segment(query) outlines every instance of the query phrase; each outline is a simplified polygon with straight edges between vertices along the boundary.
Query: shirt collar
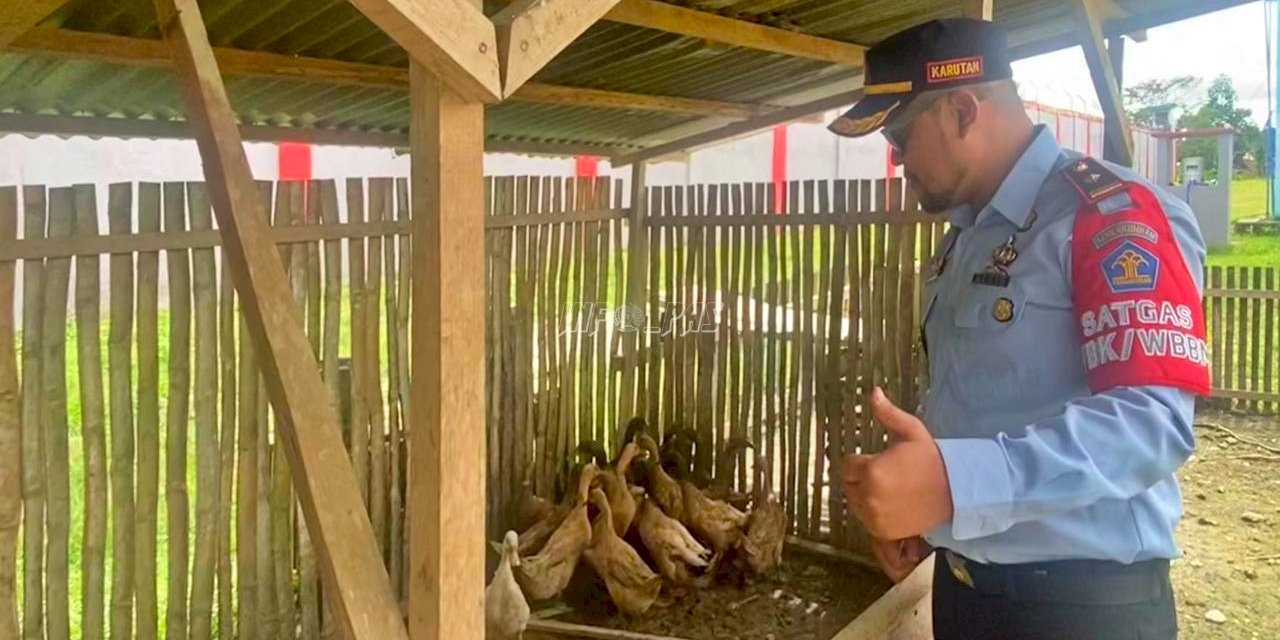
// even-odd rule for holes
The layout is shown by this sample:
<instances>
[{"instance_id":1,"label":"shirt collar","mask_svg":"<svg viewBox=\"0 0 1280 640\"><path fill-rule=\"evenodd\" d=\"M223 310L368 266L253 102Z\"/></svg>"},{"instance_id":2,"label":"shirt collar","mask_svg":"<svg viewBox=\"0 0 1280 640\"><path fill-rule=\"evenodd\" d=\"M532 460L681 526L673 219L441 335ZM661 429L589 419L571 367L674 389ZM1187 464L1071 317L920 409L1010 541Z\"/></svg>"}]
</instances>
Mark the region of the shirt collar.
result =
<instances>
[{"instance_id":1,"label":"shirt collar","mask_svg":"<svg viewBox=\"0 0 1280 640\"><path fill-rule=\"evenodd\" d=\"M1025 226L1043 184L1055 167L1062 151L1045 124L1035 125L1033 139L1004 180L989 204L981 211L976 212L967 204L954 208L950 214L950 222L954 225L963 228L971 226L989 210L995 210L1018 228Z\"/></svg>"}]
</instances>

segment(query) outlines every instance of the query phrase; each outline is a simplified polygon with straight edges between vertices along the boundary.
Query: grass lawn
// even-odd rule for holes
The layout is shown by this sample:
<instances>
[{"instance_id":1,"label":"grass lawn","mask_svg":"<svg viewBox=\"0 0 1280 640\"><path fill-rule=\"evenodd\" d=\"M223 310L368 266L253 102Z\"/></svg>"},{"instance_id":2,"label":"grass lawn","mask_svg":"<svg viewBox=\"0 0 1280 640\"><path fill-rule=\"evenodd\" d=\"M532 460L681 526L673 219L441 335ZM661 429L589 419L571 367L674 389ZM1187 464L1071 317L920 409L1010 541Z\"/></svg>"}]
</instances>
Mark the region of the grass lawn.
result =
<instances>
[{"instance_id":1,"label":"grass lawn","mask_svg":"<svg viewBox=\"0 0 1280 640\"><path fill-rule=\"evenodd\" d=\"M1232 231L1230 247L1210 250L1208 261L1209 266L1230 266L1271 267L1280 266L1280 236L1260 236L1239 234ZM1260 178L1235 181L1232 186L1230 216L1232 221L1259 217L1265 214L1267 190L1266 181Z\"/></svg>"}]
</instances>

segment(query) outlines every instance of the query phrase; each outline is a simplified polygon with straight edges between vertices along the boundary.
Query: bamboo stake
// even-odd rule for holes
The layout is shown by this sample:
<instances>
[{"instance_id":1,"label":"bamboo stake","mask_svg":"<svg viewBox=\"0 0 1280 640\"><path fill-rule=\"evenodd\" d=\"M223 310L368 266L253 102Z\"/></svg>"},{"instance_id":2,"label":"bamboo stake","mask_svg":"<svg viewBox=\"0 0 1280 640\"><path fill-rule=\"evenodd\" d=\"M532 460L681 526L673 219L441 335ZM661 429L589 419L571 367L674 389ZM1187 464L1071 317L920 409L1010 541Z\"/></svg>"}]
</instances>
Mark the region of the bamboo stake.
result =
<instances>
[{"instance_id":1,"label":"bamboo stake","mask_svg":"<svg viewBox=\"0 0 1280 640\"><path fill-rule=\"evenodd\" d=\"M21 435L22 459L21 468L24 518L23 539L23 600L24 640L43 640L45 612L43 604L45 566L44 559L46 492L44 465L44 436L43 359L43 304L46 270L42 260L24 260L23 265L23 324L22 431ZM24 187L23 194L24 208L23 237L29 239L46 237L46 193L44 187Z\"/></svg>"},{"instance_id":2,"label":"bamboo stake","mask_svg":"<svg viewBox=\"0 0 1280 640\"><path fill-rule=\"evenodd\" d=\"M743 241L744 227L731 227L721 230L726 238L726 282L728 293L725 324L721 335L726 338L726 381L722 387L718 385L719 392L717 401L722 407L729 425L729 437L742 437L746 432L740 409L742 405L741 376L743 357L745 353L743 346L743 330L747 325L743 310L743 298L741 294ZM722 185L723 203L722 215L730 221L743 214L742 189L740 184ZM745 469L739 469L737 481L739 487L745 482Z\"/></svg>"},{"instance_id":3,"label":"bamboo stake","mask_svg":"<svg viewBox=\"0 0 1280 640\"><path fill-rule=\"evenodd\" d=\"M696 421L711 434L713 447L719 447L723 439L723 424L715 420L719 415L713 390L719 362L714 330L717 316L715 306L720 301L719 272L719 229L712 227L698 234L704 268L700 269L702 276L698 285L695 327L695 339L698 361L696 395L697 401ZM699 191L699 217L708 217L718 208L720 192L718 185L710 185Z\"/></svg>"},{"instance_id":4,"label":"bamboo stake","mask_svg":"<svg viewBox=\"0 0 1280 640\"><path fill-rule=\"evenodd\" d=\"M595 402L594 422L607 432L615 431L609 427L618 423L611 419L612 411L608 384L612 369L608 348L610 343L611 332L596 323L602 311L597 308L597 314L592 320L592 337L595 348L595 369L593 378ZM596 266L596 278L597 302L607 310L616 309L616 303L610 295L610 276L611 240L616 221L607 221L597 229ZM608 207L612 197L612 181L608 178L600 178L596 185L596 207ZM532 398L532 382L527 382L527 391ZM531 345L528 332L526 335L526 345ZM532 407L529 407L528 420L532 414Z\"/></svg>"},{"instance_id":5,"label":"bamboo stake","mask_svg":"<svg viewBox=\"0 0 1280 640\"><path fill-rule=\"evenodd\" d=\"M363 501L369 506L369 449L368 412L365 401L364 362L367 342L365 335L365 324L367 315L365 311L365 239L348 239L349 273L349 302L350 308L352 377L351 392L351 436L350 443L353 466ZM364 184L358 179L348 179L347 184L347 208L348 222L363 222L365 218Z\"/></svg>"},{"instance_id":6,"label":"bamboo stake","mask_svg":"<svg viewBox=\"0 0 1280 640\"><path fill-rule=\"evenodd\" d=\"M342 273L342 240L336 239L325 242L324 250L325 274L322 361L324 377L331 401L341 416L343 406L339 354L341 321ZM320 182L320 214L323 225L340 225L336 183L329 181ZM321 585L315 584L320 596L320 607L316 613L321 619L321 636L325 638L337 637L333 618ZM317 583L315 571L305 571L308 565L304 564L303 589L310 592L308 583ZM309 616L304 611L304 625Z\"/></svg>"},{"instance_id":7,"label":"bamboo stake","mask_svg":"<svg viewBox=\"0 0 1280 640\"><path fill-rule=\"evenodd\" d=\"M129 254L117 254L110 257L110 304L111 324L109 340L110 430L111 443L110 458L112 521L112 580L110 638L132 638L133 624L135 565L135 529L134 476L135 453L132 390L132 342L134 307L134 257ZM109 190L108 219L110 233L129 233L132 229L132 184L113 184Z\"/></svg>"},{"instance_id":8,"label":"bamboo stake","mask_svg":"<svg viewBox=\"0 0 1280 640\"><path fill-rule=\"evenodd\" d=\"M530 249L529 251L530 231L529 226L521 226L514 230L516 261L516 291L517 299L513 311L514 316L511 328L513 369L507 383L511 385L511 396L514 403L514 413L503 423L509 426L504 438L509 439L513 466L506 472L507 483L504 489L508 498L506 505L518 493L521 482L527 477L528 461L528 448L526 442L530 429L532 382L529 370L532 345L529 332L532 326L531 282L529 275ZM517 181L514 213L523 218L530 216L530 178L521 176Z\"/></svg>"},{"instance_id":9,"label":"bamboo stake","mask_svg":"<svg viewBox=\"0 0 1280 640\"><path fill-rule=\"evenodd\" d=\"M845 225L836 225L834 231L833 258L826 271L830 274L829 298L826 306L827 316L827 332L825 341L826 365L824 396L826 400L826 441L815 455L830 462L826 478L829 539L838 544L844 541L843 484L840 480L840 464L845 446L845 398L850 395L851 385L840 381L841 365L841 347L845 344L842 321L846 316L845 305L846 275L853 263L848 250L853 236ZM848 211L848 182L837 179L832 186L832 199L836 211ZM815 482L823 477L820 467L815 473ZM849 294L856 290L856 283L850 283ZM846 370L852 376L852 368Z\"/></svg>"},{"instance_id":10,"label":"bamboo stake","mask_svg":"<svg viewBox=\"0 0 1280 640\"><path fill-rule=\"evenodd\" d=\"M15 263L0 261L0 638L16 640L20 633L17 603L17 544L22 515L20 395L15 347L14 309L15 297ZM15 242L17 235L18 203L17 190L12 187L0 188L0 243Z\"/></svg>"},{"instance_id":11,"label":"bamboo stake","mask_svg":"<svg viewBox=\"0 0 1280 640\"><path fill-rule=\"evenodd\" d=\"M292 555L292 530L290 517L295 508L291 487L291 479L285 452L285 444L279 430L278 420L272 448L271 487L271 541L275 596L274 601L276 616L276 639L294 638L296 627L295 615L296 609L293 596Z\"/></svg>"},{"instance_id":12,"label":"bamboo stake","mask_svg":"<svg viewBox=\"0 0 1280 640\"><path fill-rule=\"evenodd\" d=\"M297 629L302 639L318 640L320 633L319 595L313 545L300 502L295 499L290 506L297 537L296 560L297 568ZM322 359L323 322L322 277L320 270L320 242L307 244L302 259L302 285L305 290L301 297L305 299L306 331L316 358L323 370L330 365ZM321 190L319 181L310 181L300 185L302 192L302 205L298 211L299 219L295 221L305 225L321 225Z\"/></svg>"},{"instance_id":13,"label":"bamboo stake","mask_svg":"<svg viewBox=\"0 0 1280 640\"><path fill-rule=\"evenodd\" d=\"M43 373L44 393L45 460L47 495L46 519L48 532L47 558L48 564L45 595L49 638L70 638L69 593L70 479L67 406L66 355L66 327L69 287L70 258L59 258L46 261L47 279L45 292ZM73 193L71 188L57 188L49 191L49 238L64 238L70 234L74 215Z\"/></svg>"},{"instance_id":14,"label":"bamboo stake","mask_svg":"<svg viewBox=\"0 0 1280 640\"><path fill-rule=\"evenodd\" d=\"M258 600L258 614L261 633L270 638L280 637L285 605L279 601L278 581L280 572L287 563L287 557L280 557L280 550L276 545L275 531L281 506L278 467L281 463L279 436L280 425L273 406L269 406L264 379L259 376L258 408L260 428L258 435L258 519L257 542L259 581ZM281 182L276 185L274 203L267 211L272 227L278 229L290 227L294 182ZM293 246L278 246L277 249L288 280L288 270L294 250ZM293 281L289 280L291 294Z\"/></svg>"},{"instance_id":15,"label":"bamboo stake","mask_svg":"<svg viewBox=\"0 0 1280 640\"><path fill-rule=\"evenodd\" d=\"M1264 391L1262 384L1263 380L1259 350L1262 339L1263 320L1262 313L1262 300L1256 298L1251 301L1251 306L1249 318L1250 334L1250 349L1249 370L1250 390L1256 392ZM1252 288L1256 290L1262 290L1263 278L1263 271L1261 267L1253 267L1251 277ZM1261 401L1251 403L1251 408L1257 411L1262 410L1264 405Z\"/></svg>"},{"instance_id":16,"label":"bamboo stake","mask_svg":"<svg viewBox=\"0 0 1280 640\"><path fill-rule=\"evenodd\" d=\"M258 611L258 591L260 587L257 534L258 526L257 488L258 484L258 406L259 370L254 349L246 327L244 317L241 313L238 334L240 359L239 368L238 438L237 529L237 571L239 638L249 640L268 636L260 635Z\"/></svg>"},{"instance_id":17,"label":"bamboo stake","mask_svg":"<svg viewBox=\"0 0 1280 640\"><path fill-rule=\"evenodd\" d=\"M403 235L398 238L399 248L399 268L401 276L398 297L401 302L397 319L399 366L397 373L400 381L401 433L398 447L401 454L399 469L404 500L407 504L407 464L408 458L407 433L413 401L410 396L410 338L409 334L412 293L412 241L410 235ZM400 527L396 530L401 532L400 552L397 557L399 564L391 564L396 570L391 580L398 586L401 597L407 597L408 571L409 534L408 529L408 511L406 508ZM408 179L397 180L397 196L399 204L399 220L406 223L412 218L411 196Z\"/></svg>"},{"instance_id":18,"label":"bamboo stake","mask_svg":"<svg viewBox=\"0 0 1280 640\"><path fill-rule=\"evenodd\" d=\"M186 481L187 438L189 419L191 329L191 284L189 251L167 251L170 307L170 344L168 409L166 423L166 493L167 497L169 590L166 626L167 638L187 638L187 623L189 502ZM187 230L184 184L167 182L164 186L164 223L166 232L179 233Z\"/></svg>"},{"instance_id":19,"label":"bamboo stake","mask_svg":"<svg viewBox=\"0 0 1280 640\"><path fill-rule=\"evenodd\" d=\"M384 240L386 279L386 330L388 338L388 391L387 396L389 443L389 494L390 507L388 569L394 592L400 598L403 594L401 576L403 569L403 514L404 492L402 468L403 424L401 405L400 371L402 364L401 351L404 341L398 330L400 306L409 304L409 299L400 295L401 278L408 278L408 273L398 268L397 259L404 256L398 249L399 238L389 235ZM398 180L394 183L396 201L389 217L397 220L408 219L408 195L406 182Z\"/></svg>"},{"instance_id":20,"label":"bamboo stake","mask_svg":"<svg viewBox=\"0 0 1280 640\"><path fill-rule=\"evenodd\" d=\"M530 227L529 269L528 274L530 291L529 328L529 379L531 400L529 417L533 454L527 476L532 484L532 489L540 495L555 498L554 486L550 483L555 461L549 451L551 445L548 424L550 389L546 354L550 343L548 299L548 285L545 276L549 263L549 246L551 230L546 224L536 224ZM534 217L542 215L548 191L544 187L545 180L536 177L530 180L529 193L529 214Z\"/></svg>"},{"instance_id":21,"label":"bamboo stake","mask_svg":"<svg viewBox=\"0 0 1280 640\"><path fill-rule=\"evenodd\" d=\"M367 251L366 310L364 365L364 379L371 434L370 441L370 504L371 522L384 559L388 541L387 441L382 399L380 344L381 328L382 241L370 238ZM369 222L380 222L391 217L388 213L393 197L393 183L388 179L372 179L369 184L370 198L368 215Z\"/></svg>"},{"instance_id":22,"label":"bamboo stake","mask_svg":"<svg viewBox=\"0 0 1280 640\"><path fill-rule=\"evenodd\" d=\"M215 261L212 249L195 249L192 258L193 266L195 343L194 404L197 480L195 545L190 604L191 636L192 640L206 640L212 637L212 620L217 547L217 522L220 488L217 407L218 375L218 335ZM207 194L202 185L192 184L188 191L190 225L193 230L212 229L212 216Z\"/></svg>"},{"instance_id":23,"label":"bamboo stake","mask_svg":"<svg viewBox=\"0 0 1280 640\"><path fill-rule=\"evenodd\" d=\"M1265 303L1265 318L1263 324L1265 328L1265 343L1263 351L1265 360L1263 367L1263 387L1266 392L1274 394L1280 390L1273 386L1273 373L1275 369L1276 346L1274 341L1277 332L1275 318L1275 300L1269 298ZM1265 288L1269 291L1276 291L1276 282L1277 268L1266 269L1265 282ZM1277 402L1272 402L1266 408L1273 412L1277 411Z\"/></svg>"},{"instance_id":24,"label":"bamboo stake","mask_svg":"<svg viewBox=\"0 0 1280 640\"><path fill-rule=\"evenodd\" d=\"M107 525L107 470L105 418L100 329L101 324L100 295L100 256L81 256L76 259L75 296L84 473L84 523L81 553L81 613L81 633L86 640L103 638L105 622L105 560ZM74 236L94 236L99 234L95 192L93 185L74 186Z\"/></svg>"},{"instance_id":25,"label":"bamboo stake","mask_svg":"<svg viewBox=\"0 0 1280 640\"><path fill-rule=\"evenodd\" d=\"M219 468L219 497L217 571L218 595L218 634L219 638L230 637L235 633L235 614L233 602L235 590L233 579L234 552L232 546L232 529L234 525L232 506L235 496L234 492L237 412L236 399L237 379L236 326L235 293L229 270L223 270L221 274L219 312L219 324L221 383L221 420Z\"/></svg>"},{"instance_id":26,"label":"bamboo stake","mask_svg":"<svg viewBox=\"0 0 1280 640\"><path fill-rule=\"evenodd\" d=\"M537 392L538 413L536 418L537 480L534 489L544 496L553 490L556 459L554 448L554 436L550 424L550 408L552 394L550 356L552 341L552 319L550 313L550 302L553 283L549 276L552 263L550 247L553 230L550 225L538 225L534 227L537 237L535 294L538 336L537 357ZM549 212L550 190L547 186L547 178L534 180L534 192L530 197L539 204L540 214Z\"/></svg>"},{"instance_id":27,"label":"bamboo stake","mask_svg":"<svg viewBox=\"0 0 1280 640\"><path fill-rule=\"evenodd\" d=\"M159 253L153 251L139 254L137 263L138 398L137 419L137 495L135 526L136 534L134 581L136 593L137 634L140 639L153 640L158 637L159 613L156 582L158 573L157 513L159 500L160 440L158 314ZM145 183L138 186L138 224L140 232L159 232L161 227L161 184ZM113 262L111 271L115 279L117 270L127 273L118 277L126 284L129 265L126 261ZM128 228L128 215L121 213L112 218L113 230Z\"/></svg>"}]
</instances>

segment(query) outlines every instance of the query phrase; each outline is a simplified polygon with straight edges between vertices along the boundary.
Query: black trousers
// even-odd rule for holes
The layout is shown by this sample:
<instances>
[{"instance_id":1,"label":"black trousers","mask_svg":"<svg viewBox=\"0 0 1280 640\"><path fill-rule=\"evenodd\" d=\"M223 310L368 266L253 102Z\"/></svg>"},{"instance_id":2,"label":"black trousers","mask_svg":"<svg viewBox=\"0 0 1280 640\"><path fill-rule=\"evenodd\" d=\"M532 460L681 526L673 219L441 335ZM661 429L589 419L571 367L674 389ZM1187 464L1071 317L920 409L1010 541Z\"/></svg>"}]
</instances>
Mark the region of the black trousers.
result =
<instances>
[{"instance_id":1,"label":"black trousers","mask_svg":"<svg viewBox=\"0 0 1280 640\"><path fill-rule=\"evenodd\" d=\"M1122 579L1114 575L1130 570L1117 564L1114 572L1087 567L1082 569L1069 565L1058 565L1039 576L1013 575L1001 570L974 571L970 579L978 585L974 588L960 581L953 573L944 551L939 549L935 562L933 597L933 627L935 640L1175 640L1178 634L1174 596L1166 562L1148 569L1141 578L1144 582L1150 579L1150 586L1135 590L1124 586L1133 582L1131 573ZM1120 584L1114 603L1107 603L1106 589ZM1049 571L1055 572L1054 578L1037 581ZM1063 598L1055 598L1054 589L1062 590ZM1051 589L1035 588L1047 584Z\"/></svg>"}]
</instances>

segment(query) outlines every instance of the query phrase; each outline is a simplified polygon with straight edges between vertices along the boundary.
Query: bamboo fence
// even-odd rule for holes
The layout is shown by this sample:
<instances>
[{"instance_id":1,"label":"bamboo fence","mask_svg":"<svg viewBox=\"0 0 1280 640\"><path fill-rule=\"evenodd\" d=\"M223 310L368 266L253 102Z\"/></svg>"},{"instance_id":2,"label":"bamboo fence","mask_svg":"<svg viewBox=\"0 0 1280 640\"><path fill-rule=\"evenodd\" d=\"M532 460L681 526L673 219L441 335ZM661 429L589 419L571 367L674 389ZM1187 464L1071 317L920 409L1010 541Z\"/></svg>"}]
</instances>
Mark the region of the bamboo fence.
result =
<instances>
[{"instance_id":1,"label":"bamboo fence","mask_svg":"<svg viewBox=\"0 0 1280 640\"><path fill-rule=\"evenodd\" d=\"M676 427L692 427L702 442L694 465L707 472L717 467L716 451L731 437L748 437L766 459L795 536L865 552L866 535L844 505L837 477L842 453L881 450L886 437L864 408L866 395L878 384L902 406L915 406L929 381L918 334L927 259L941 241L946 223L921 214L900 181L813 181L788 184L781 194L769 183L650 188L634 221L625 192L609 180L502 176L487 180L487 459L489 536L498 540L524 484L543 496L563 490L562 475L580 441L595 438L613 452L632 413L644 416L659 434ZM0 383L0 638L83 638L334 638L313 551L286 469L282 446L231 286L205 188L198 182L97 186L0 188ZM398 596L406 586L406 430L409 412L410 199L404 179L261 183L281 257L341 424L380 549ZM1213 269L1207 271L1205 304L1216 396L1250 410L1280 409L1276 269ZM648 295L642 302L624 300L629 277L641 278ZM744 458L734 478L743 489L755 463ZM643 256L627 255L638 236Z\"/></svg>"}]
</instances>

